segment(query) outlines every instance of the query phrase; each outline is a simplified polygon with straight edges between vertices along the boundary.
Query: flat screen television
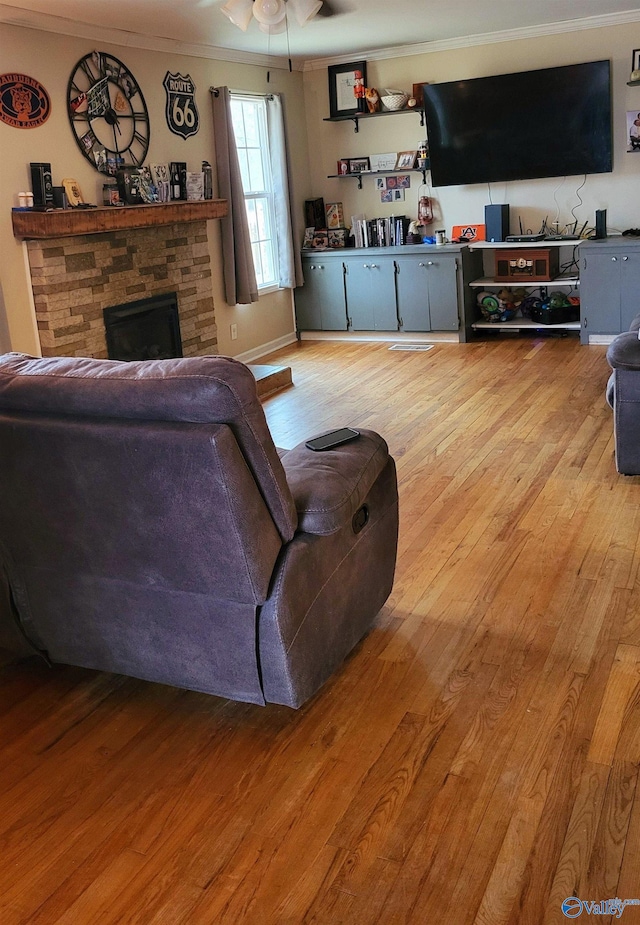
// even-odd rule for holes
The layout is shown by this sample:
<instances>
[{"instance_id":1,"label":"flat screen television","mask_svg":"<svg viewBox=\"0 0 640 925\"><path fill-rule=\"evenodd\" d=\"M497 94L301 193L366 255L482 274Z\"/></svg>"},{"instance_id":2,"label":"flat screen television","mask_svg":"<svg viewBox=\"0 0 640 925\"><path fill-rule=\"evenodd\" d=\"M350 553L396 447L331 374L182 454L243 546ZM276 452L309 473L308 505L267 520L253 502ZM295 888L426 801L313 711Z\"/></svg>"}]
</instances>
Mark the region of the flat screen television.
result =
<instances>
[{"instance_id":1,"label":"flat screen television","mask_svg":"<svg viewBox=\"0 0 640 925\"><path fill-rule=\"evenodd\" d=\"M443 186L612 172L612 156L610 61L601 61L436 84L425 84L423 89L433 186Z\"/></svg>"}]
</instances>

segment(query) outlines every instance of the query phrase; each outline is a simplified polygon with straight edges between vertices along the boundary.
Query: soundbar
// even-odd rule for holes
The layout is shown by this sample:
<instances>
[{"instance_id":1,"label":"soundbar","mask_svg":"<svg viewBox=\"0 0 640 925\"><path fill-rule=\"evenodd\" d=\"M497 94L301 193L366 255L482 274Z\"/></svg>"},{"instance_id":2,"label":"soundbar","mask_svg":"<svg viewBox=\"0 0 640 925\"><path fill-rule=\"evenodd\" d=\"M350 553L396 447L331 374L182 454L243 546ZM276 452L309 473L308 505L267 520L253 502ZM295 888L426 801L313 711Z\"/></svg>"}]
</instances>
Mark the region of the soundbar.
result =
<instances>
[{"instance_id":1,"label":"soundbar","mask_svg":"<svg viewBox=\"0 0 640 925\"><path fill-rule=\"evenodd\" d=\"M505 241L513 243L520 242L533 242L540 241L545 239L545 233L539 233L537 234L530 234L510 235L506 236Z\"/></svg>"}]
</instances>

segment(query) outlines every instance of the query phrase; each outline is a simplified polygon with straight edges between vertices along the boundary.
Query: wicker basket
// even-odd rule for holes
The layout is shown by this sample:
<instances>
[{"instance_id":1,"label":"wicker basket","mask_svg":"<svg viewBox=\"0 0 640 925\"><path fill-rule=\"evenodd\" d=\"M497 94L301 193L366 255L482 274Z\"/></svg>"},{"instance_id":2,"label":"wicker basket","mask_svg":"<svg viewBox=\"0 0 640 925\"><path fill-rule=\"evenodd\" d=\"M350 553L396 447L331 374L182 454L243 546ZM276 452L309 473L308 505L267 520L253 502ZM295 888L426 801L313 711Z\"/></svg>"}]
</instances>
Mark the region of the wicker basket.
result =
<instances>
[{"instance_id":1,"label":"wicker basket","mask_svg":"<svg viewBox=\"0 0 640 925\"><path fill-rule=\"evenodd\" d=\"M389 89L385 89L384 93L381 97L381 102L387 110L396 111L402 109L406 104L408 100L408 94L401 91Z\"/></svg>"}]
</instances>

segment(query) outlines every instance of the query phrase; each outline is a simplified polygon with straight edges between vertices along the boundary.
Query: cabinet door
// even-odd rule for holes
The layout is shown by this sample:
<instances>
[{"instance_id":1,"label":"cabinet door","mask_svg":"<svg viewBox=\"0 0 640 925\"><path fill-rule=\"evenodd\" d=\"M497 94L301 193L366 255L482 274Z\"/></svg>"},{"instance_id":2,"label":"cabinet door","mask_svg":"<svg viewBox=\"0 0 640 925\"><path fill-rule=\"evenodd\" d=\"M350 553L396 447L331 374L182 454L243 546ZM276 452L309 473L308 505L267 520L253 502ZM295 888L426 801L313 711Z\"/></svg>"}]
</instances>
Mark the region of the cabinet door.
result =
<instances>
[{"instance_id":1,"label":"cabinet door","mask_svg":"<svg viewBox=\"0 0 640 925\"><path fill-rule=\"evenodd\" d=\"M454 255L441 255L433 253L396 258L398 269L397 281L398 303L398 311L404 331L458 331L459 321L457 283L457 261Z\"/></svg>"},{"instance_id":2,"label":"cabinet door","mask_svg":"<svg viewBox=\"0 0 640 925\"><path fill-rule=\"evenodd\" d=\"M427 261L427 271L429 290L429 305L431 325L431 330L438 331L458 331L460 325L459 318L457 286L457 261L455 256L434 256L433 262Z\"/></svg>"},{"instance_id":3,"label":"cabinet door","mask_svg":"<svg viewBox=\"0 0 640 925\"><path fill-rule=\"evenodd\" d=\"M620 333L620 273L621 255L610 251L604 252L588 253L583 259L580 280L581 312L584 332L587 337L591 334L613 334Z\"/></svg>"},{"instance_id":4,"label":"cabinet door","mask_svg":"<svg viewBox=\"0 0 640 925\"><path fill-rule=\"evenodd\" d=\"M297 325L299 330L347 330L347 317L344 284L344 270L342 260L336 258L325 260L319 254L317 258L306 258L302 261L305 285L295 290L295 301Z\"/></svg>"},{"instance_id":5,"label":"cabinet door","mask_svg":"<svg viewBox=\"0 0 640 925\"><path fill-rule=\"evenodd\" d=\"M395 286L395 268L393 259L389 257L367 256L346 258L346 286L347 308L352 330L370 330L392 331L398 329Z\"/></svg>"},{"instance_id":6,"label":"cabinet door","mask_svg":"<svg viewBox=\"0 0 640 925\"><path fill-rule=\"evenodd\" d=\"M398 313L403 331L419 331L426 332L431 330L427 256L419 256L396 257L397 271L397 287Z\"/></svg>"},{"instance_id":7,"label":"cabinet door","mask_svg":"<svg viewBox=\"0 0 640 925\"><path fill-rule=\"evenodd\" d=\"M640 254L623 252L619 258L620 282L620 332L627 331L631 322L636 316L640 310L639 300L640 292Z\"/></svg>"}]
</instances>

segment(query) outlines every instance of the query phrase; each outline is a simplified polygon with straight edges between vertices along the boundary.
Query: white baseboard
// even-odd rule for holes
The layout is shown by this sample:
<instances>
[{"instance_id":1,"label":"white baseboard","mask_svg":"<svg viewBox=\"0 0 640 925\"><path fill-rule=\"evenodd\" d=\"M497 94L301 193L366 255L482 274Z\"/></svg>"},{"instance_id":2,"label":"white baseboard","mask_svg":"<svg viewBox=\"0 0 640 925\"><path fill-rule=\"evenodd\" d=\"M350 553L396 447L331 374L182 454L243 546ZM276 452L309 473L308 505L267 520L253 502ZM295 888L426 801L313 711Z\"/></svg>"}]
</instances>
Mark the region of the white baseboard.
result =
<instances>
[{"instance_id":1,"label":"white baseboard","mask_svg":"<svg viewBox=\"0 0 640 925\"><path fill-rule=\"evenodd\" d=\"M589 335L589 339L588 341L589 345L607 345L611 344L614 339L617 335Z\"/></svg>"},{"instance_id":2,"label":"white baseboard","mask_svg":"<svg viewBox=\"0 0 640 925\"><path fill-rule=\"evenodd\" d=\"M268 354L297 342L297 337L294 331L290 333L253 349L242 353L233 355L234 358L244 363L250 363L267 355Z\"/></svg>"},{"instance_id":3,"label":"white baseboard","mask_svg":"<svg viewBox=\"0 0 640 925\"><path fill-rule=\"evenodd\" d=\"M460 343L460 338L457 332L425 332L421 333L401 332L369 332L365 331L359 332L323 331L302 331L300 334L301 340L316 341L367 342L410 343Z\"/></svg>"}]
</instances>

